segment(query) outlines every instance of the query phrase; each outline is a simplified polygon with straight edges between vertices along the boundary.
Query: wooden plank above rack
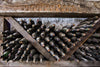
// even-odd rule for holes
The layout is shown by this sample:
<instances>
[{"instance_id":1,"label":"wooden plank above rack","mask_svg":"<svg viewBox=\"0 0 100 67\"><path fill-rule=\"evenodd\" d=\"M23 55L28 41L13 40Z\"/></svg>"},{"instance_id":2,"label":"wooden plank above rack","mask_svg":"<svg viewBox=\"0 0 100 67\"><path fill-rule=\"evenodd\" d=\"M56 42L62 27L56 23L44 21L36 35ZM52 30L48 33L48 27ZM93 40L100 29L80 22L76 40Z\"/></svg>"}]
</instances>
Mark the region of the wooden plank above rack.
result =
<instances>
[{"instance_id":1,"label":"wooden plank above rack","mask_svg":"<svg viewBox=\"0 0 100 67\"><path fill-rule=\"evenodd\" d=\"M99 13L100 10L99 9L95 10L94 10L91 8L82 7L79 5L67 5L61 4L63 5L59 4L52 4L54 5L50 4L25 4L21 5L23 4L18 5L14 4L16 5L12 4L8 4L10 5L0 5L0 16L6 16L21 17L87 17L100 16L100 11Z\"/></svg>"}]
</instances>

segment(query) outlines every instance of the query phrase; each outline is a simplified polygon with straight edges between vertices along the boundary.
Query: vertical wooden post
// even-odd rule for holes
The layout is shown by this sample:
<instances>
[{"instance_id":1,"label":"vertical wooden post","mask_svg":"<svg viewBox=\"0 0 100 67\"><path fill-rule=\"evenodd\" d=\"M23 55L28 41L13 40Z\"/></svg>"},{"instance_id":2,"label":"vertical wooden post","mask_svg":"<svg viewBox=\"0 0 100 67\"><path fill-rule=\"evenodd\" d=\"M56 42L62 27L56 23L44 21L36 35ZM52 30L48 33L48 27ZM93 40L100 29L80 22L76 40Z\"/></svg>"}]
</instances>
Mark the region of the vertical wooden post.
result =
<instances>
[{"instance_id":1,"label":"vertical wooden post","mask_svg":"<svg viewBox=\"0 0 100 67\"><path fill-rule=\"evenodd\" d=\"M0 32L4 31L4 17L0 16L0 23L1 24L0 27L1 25L0 29L1 27ZM2 33L0 33L1 40L2 40ZM0 41L1 42L3 41Z\"/></svg>"},{"instance_id":2,"label":"vertical wooden post","mask_svg":"<svg viewBox=\"0 0 100 67\"><path fill-rule=\"evenodd\" d=\"M0 16L0 24L2 24L0 28L1 28L0 32L5 31L4 30L4 17ZM2 55L3 51L3 47L0 46L0 57ZM0 33L1 41L0 39L0 44L1 44L3 39L3 35Z\"/></svg>"}]
</instances>

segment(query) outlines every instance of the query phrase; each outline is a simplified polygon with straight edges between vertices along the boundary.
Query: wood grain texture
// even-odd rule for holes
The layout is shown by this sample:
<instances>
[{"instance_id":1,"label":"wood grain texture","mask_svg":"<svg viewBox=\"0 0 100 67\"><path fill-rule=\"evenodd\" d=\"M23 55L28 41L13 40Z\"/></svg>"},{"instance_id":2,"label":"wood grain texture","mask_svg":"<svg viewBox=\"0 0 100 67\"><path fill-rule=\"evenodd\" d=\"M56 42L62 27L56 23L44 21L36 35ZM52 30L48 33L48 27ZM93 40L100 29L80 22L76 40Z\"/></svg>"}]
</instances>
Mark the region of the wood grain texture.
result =
<instances>
[{"instance_id":1,"label":"wood grain texture","mask_svg":"<svg viewBox=\"0 0 100 67\"><path fill-rule=\"evenodd\" d=\"M4 26L4 17L0 16L0 31L3 31L4 29L3 30Z\"/></svg>"},{"instance_id":2,"label":"wood grain texture","mask_svg":"<svg viewBox=\"0 0 100 67\"><path fill-rule=\"evenodd\" d=\"M13 4L15 3L11 4L11 3L5 5L4 3L4 5L0 5L0 15L3 16L7 16L22 17L92 17L98 15L96 16L100 16L100 9L98 9L94 7L84 3L88 3L86 2L83 3L85 4L79 4L82 2L77 3L71 2L65 2L59 1L57 4L56 1L52 2L54 1L50 1L53 3L47 2L49 3L43 3L44 2L38 1L38 3L35 3L31 4L33 3L29 4L25 4L27 3L21 4L22 3L18 4L18 3ZM39 2L41 2L40 4Z\"/></svg>"}]
</instances>

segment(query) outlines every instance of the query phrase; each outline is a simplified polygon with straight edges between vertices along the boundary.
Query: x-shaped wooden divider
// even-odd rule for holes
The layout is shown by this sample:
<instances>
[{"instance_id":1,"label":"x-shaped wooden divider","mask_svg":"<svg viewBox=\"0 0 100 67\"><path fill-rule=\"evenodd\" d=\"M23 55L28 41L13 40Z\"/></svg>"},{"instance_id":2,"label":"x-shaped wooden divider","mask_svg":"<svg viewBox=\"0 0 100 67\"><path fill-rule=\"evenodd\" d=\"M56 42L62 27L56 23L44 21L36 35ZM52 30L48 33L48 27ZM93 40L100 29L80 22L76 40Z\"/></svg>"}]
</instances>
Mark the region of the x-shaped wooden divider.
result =
<instances>
[{"instance_id":1,"label":"x-shaped wooden divider","mask_svg":"<svg viewBox=\"0 0 100 67\"><path fill-rule=\"evenodd\" d=\"M18 24L16 20L15 20L11 17L5 17L5 18L17 31L25 38L39 51L44 57L51 61L55 61L55 58L54 57L49 54L51 53L49 53L41 46L39 44L36 40L31 37L31 35L30 35L23 29L24 28L19 25L21 24ZM91 37L92 34L99 28L100 28L100 17L99 19L94 22L97 22L93 28L91 28L91 30L87 32L85 37L81 37L81 41L76 42L76 46L71 49L66 55L67 56L65 56L60 59L67 60L78 48L84 44L85 41L86 43L86 40L90 37Z\"/></svg>"}]
</instances>

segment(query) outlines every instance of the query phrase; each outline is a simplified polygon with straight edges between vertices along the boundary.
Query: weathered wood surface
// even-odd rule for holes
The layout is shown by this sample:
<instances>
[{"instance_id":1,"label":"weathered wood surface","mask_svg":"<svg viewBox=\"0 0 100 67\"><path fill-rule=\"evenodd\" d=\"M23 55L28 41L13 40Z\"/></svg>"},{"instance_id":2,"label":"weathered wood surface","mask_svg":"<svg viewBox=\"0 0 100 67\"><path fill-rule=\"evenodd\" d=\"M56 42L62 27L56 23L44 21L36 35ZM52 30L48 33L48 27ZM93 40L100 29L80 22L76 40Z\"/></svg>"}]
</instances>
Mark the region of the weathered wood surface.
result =
<instances>
[{"instance_id":1,"label":"weathered wood surface","mask_svg":"<svg viewBox=\"0 0 100 67\"><path fill-rule=\"evenodd\" d=\"M100 2L93 2L86 0L88 1L79 0L81 1L75 0L69 0L71 1L67 0L55 0L57 1L53 0L44 0L46 1L42 0L33 0L35 1L31 0L23 0L25 1L21 0L16 0L18 1L12 0L4 0L0 5L0 15L3 16L18 16L16 17L21 16L22 16L26 17L24 16L30 17L34 17L32 16L37 17L92 17L96 15L100 16Z\"/></svg>"},{"instance_id":2,"label":"weathered wood surface","mask_svg":"<svg viewBox=\"0 0 100 67\"><path fill-rule=\"evenodd\" d=\"M3 31L3 29L4 25L3 27L4 21L4 17L0 16L0 31Z\"/></svg>"},{"instance_id":3,"label":"weathered wood surface","mask_svg":"<svg viewBox=\"0 0 100 67\"><path fill-rule=\"evenodd\" d=\"M64 17L77 18L85 18L89 17L100 16L100 14L95 14L89 13L91 14L87 13L75 13L61 12L37 12L29 11L31 12L25 11L21 11L17 12L15 11L11 12L13 11L6 12L2 11L1 13L0 11L0 16L4 16L9 17L9 16L16 17L59 17L66 18Z\"/></svg>"},{"instance_id":4,"label":"weathered wood surface","mask_svg":"<svg viewBox=\"0 0 100 67\"><path fill-rule=\"evenodd\" d=\"M2 40L2 35L1 31L5 30L3 29L4 25L3 27L4 21L4 17L1 17L0 15L0 40Z\"/></svg>"},{"instance_id":5,"label":"weathered wood surface","mask_svg":"<svg viewBox=\"0 0 100 67\"><path fill-rule=\"evenodd\" d=\"M0 62L0 67L76 67L87 66L85 67L96 66L96 67L100 66L100 62L95 62L97 61L93 62L83 62L69 61L64 61L56 62L52 62L38 63L36 64L32 63L28 62L30 63L18 62L7 62L9 63L1 61Z\"/></svg>"},{"instance_id":6,"label":"weathered wood surface","mask_svg":"<svg viewBox=\"0 0 100 67\"><path fill-rule=\"evenodd\" d=\"M91 28L91 30L86 33L86 36L79 38L82 40L77 42L76 41L76 46L71 49L66 55L67 56L62 57L64 58L61 58L67 60L68 58L72 56L72 55L78 48L84 44L89 37L91 37L94 32L99 28L100 28L100 18L94 22L97 22L93 28Z\"/></svg>"},{"instance_id":7,"label":"weathered wood surface","mask_svg":"<svg viewBox=\"0 0 100 67\"><path fill-rule=\"evenodd\" d=\"M19 24L11 17L5 17L5 18L17 31L25 38L39 51L44 57L51 61L55 61L54 57L49 54L51 53L49 53L41 46L40 45L37 41L30 36Z\"/></svg>"}]
</instances>

